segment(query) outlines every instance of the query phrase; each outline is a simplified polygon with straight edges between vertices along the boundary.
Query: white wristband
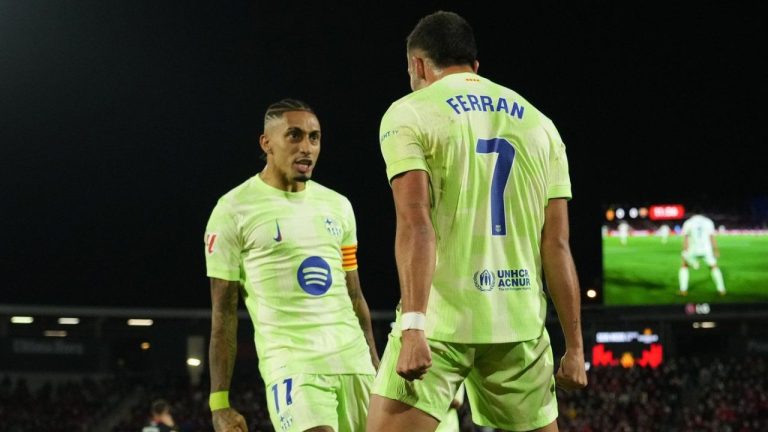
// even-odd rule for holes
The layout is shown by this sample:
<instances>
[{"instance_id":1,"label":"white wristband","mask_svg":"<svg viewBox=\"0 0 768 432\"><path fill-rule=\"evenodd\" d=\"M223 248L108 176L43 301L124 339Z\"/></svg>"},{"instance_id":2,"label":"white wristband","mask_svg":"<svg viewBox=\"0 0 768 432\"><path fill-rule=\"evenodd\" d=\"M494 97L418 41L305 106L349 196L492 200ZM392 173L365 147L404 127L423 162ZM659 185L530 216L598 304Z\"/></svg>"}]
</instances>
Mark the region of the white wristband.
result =
<instances>
[{"instance_id":1,"label":"white wristband","mask_svg":"<svg viewBox=\"0 0 768 432\"><path fill-rule=\"evenodd\" d=\"M426 318L425 314L418 312L406 312L401 315L401 330L415 329L416 330L425 330Z\"/></svg>"}]
</instances>

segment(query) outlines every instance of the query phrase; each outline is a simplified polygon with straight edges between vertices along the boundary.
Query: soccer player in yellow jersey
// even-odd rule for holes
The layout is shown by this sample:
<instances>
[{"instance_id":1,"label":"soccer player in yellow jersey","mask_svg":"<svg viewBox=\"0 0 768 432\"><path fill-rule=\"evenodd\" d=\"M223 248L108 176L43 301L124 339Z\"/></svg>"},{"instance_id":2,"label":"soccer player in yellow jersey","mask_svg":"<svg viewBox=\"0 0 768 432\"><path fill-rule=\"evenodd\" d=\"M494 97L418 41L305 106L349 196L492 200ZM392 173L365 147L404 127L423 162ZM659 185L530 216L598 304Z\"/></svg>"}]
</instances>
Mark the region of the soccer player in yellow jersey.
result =
<instances>
[{"instance_id":1,"label":"soccer player in yellow jersey","mask_svg":"<svg viewBox=\"0 0 768 432\"><path fill-rule=\"evenodd\" d=\"M212 324L209 358L211 379L210 406L216 431L248 431L243 417L229 406L228 393L236 355L236 341L238 292L242 293L254 327L254 336L261 374L266 385L268 408L276 431L356 432L364 429L371 385L379 361L372 335L369 310L361 291L356 262L356 223L351 205L345 197L310 180L320 152L321 131L319 121L310 107L303 102L285 99L267 108L260 144L266 156L267 166L259 173L223 196L214 208L206 229L205 246L207 273L211 280Z\"/></svg>"},{"instance_id":2,"label":"soccer player in yellow jersey","mask_svg":"<svg viewBox=\"0 0 768 432\"><path fill-rule=\"evenodd\" d=\"M450 404L460 384L464 381L475 424L515 431L557 431L555 383L570 390L587 385L581 332L579 286L569 246L567 204L571 191L565 147L553 123L520 95L477 74L476 46L471 26L456 13L438 12L422 18L407 39L408 71L413 92L392 104L381 121L380 143L393 193L397 222L395 249L402 299L372 392L367 431L434 431ZM551 347L545 327L546 305L542 279L545 278L563 329L567 348L555 376Z\"/></svg>"}]
</instances>

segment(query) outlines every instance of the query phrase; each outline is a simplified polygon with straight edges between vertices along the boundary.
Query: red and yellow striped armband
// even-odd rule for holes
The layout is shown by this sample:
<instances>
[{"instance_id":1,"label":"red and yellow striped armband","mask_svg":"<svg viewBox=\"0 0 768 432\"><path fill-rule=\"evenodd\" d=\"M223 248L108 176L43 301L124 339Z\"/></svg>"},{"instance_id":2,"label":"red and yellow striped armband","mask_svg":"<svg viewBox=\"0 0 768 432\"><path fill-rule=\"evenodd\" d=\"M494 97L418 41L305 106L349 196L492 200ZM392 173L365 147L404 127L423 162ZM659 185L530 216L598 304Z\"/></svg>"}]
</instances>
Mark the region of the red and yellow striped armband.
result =
<instances>
[{"instance_id":1,"label":"red and yellow striped armband","mask_svg":"<svg viewBox=\"0 0 768 432\"><path fill-rule=\"evenodd\" d=\"M358 267L356 255L357 249L357 245L351 245L347 246L342 246L342 267L344 271L352 271L357 269Z\"/></svg>"}]
</instances>

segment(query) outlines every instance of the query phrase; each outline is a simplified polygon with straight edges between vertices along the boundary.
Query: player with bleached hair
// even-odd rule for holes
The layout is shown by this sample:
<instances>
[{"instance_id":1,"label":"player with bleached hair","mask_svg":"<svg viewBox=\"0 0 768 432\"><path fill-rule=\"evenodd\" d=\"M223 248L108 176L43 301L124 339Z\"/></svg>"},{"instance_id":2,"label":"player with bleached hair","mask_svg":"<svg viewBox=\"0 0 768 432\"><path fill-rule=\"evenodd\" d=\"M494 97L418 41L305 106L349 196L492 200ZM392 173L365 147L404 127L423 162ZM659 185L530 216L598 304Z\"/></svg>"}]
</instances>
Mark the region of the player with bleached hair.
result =
<instances>
[{"instance_id":1,"label":"player with bleached hair","mask_svg":"<svg viewBox=\"0 0 768 432\"><path fill-rule=\"evenodd\" d=\"M681 267L679 271L679 283L680 295L687 295L689 276L689 266L696 270L699 266L699 260L703 259L710 268L711 276L719 295L725 295L726 291L722 274L717 264L717 258L719 258L719 249L715 239L716 229L713 221L705 216L697 214L687 220L682 226L683 244Z\"/></svg>"},{"instance_id":2,"label":"player with bleached hair","mask_svg":"<svg viewBox=\"0 0 768 432\"><path fill-rule=\"evenodd\" d=\"M212 305L209 357L211 388L209 400L215 432L245 432L249 430L244 417L229 404L229 391L237 356L238 303L241 295L251 318L259 368L265 385L269 413L274 429L283 432L334 432L361 431L365 429L370 392L379 360L374 342L368 306L363 295L358 273L356 222L351 204L346 197L313 181L312 175L320 153L322 135L319 120L310 106L300 100L284 99L269 106L264 117L264 132L258 140L267 162L263 170L222 196L214 208L206 228L205 255Z\"/></svg>"}]
</instances>

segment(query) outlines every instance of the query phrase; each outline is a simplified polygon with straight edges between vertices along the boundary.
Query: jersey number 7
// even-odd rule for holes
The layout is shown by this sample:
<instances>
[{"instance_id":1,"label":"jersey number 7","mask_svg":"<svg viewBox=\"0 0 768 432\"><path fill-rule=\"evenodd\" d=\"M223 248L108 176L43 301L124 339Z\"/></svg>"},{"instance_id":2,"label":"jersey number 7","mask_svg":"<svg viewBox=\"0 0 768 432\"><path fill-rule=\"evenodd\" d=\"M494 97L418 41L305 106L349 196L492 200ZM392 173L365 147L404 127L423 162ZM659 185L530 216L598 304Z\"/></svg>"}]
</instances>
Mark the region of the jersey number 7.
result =
<instances>
[{"instance_id":1,"label":"jersey number 7","mask_svg":"<svg viewBox=\"0 0 768 432\"><path fill-rule=\"evenodd\" d=\"M498 157L493 171L490 196L491 206L491 235L498 236L506 236L506 224L504 198L504 194L515 156L515 150L512 144L504 138L494 138L492 139L479 139L477 143L476 150L477 154L484 154L497 153Z\"/></svg>"}]
</instances>

